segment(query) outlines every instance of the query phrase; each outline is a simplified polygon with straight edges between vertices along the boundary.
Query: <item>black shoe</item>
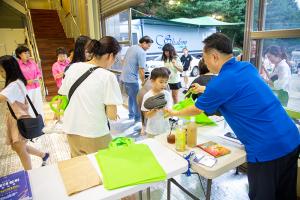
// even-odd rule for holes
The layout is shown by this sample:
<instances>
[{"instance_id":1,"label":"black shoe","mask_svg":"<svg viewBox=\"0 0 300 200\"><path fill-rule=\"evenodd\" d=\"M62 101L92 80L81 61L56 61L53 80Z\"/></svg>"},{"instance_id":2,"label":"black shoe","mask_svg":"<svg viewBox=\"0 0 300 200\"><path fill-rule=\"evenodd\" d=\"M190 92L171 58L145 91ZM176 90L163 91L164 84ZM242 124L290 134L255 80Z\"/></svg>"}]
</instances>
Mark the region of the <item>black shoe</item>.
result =
<instances>
[{"instance_id":1,"label":"black shoe","mask_svg":"<svg viewBox=\"0 0 300 200\"><path fill-rule=\"evenodd\" d=\"M41 166L45 166L47 163L47 161L50 155L49 153L45 153L45 155L42 159L43 161Z\"/></svg>"}]
</instances>

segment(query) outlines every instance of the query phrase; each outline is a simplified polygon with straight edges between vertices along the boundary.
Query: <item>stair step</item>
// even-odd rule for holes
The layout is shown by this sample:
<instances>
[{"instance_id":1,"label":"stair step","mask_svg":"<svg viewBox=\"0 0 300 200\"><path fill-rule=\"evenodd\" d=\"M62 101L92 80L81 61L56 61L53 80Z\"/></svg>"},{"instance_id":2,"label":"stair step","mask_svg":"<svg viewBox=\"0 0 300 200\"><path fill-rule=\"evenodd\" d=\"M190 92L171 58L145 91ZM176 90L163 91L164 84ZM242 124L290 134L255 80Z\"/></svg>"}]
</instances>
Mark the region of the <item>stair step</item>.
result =
<instances>
[{"instance_id":1,"label":"stair step","mask_svg":"<svg viewBox=\"0 0 300 200\"><path fill-rule=\"evenodd\" d=\"M30 9L30 12L35 13L45 13L43 14L48 13L57 13L57 11L56 10L42 9Z\"/></svg>"},{"instance_id":2,"label":"stair step","mask_svg":"<svg viewBox=\"0 0 300 200\"><path fill-rule=\"evenodd\" d=\"M40 56L41 60L42 71L44 79L45 87L47 88L48 94L45 99L50 100L53 96L57 95L58 87L57 89L56 83L52 74L52 65L56 62L57 58L56 53L56 49L59 47L64 47L68 50L74 47L74 39L66 38L65 31L64 33L63 27L60 22L57 11L55 10L31 9L32 22L33 24L35 35Z\"/></svg>"}]
</instances>

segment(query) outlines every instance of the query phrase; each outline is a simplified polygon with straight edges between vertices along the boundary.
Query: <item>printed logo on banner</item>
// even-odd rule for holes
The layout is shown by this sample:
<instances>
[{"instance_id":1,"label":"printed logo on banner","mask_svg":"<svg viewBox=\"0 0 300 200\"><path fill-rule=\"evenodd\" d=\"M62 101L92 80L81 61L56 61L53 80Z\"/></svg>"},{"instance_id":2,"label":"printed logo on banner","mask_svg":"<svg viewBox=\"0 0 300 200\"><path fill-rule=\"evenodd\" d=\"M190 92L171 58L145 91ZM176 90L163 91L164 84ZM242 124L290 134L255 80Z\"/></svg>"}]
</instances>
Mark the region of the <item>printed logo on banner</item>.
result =
<instances>
[{"instance_id":1,"label":"printed logo on banner","mask_svg":"<svg viewBox=\"0 0 300 200\"><path fill-rule=\"evenodd\" d=\"M172 44L176 50L181 50L186 47L187 47L187 40L183 40L180 38L176 39L174 36L168 35L165 36L161 35L157 35L156 38L156 44L157 44L159 49L162 49L163 46L168 43Z\"/></svg>"}]
</instances>

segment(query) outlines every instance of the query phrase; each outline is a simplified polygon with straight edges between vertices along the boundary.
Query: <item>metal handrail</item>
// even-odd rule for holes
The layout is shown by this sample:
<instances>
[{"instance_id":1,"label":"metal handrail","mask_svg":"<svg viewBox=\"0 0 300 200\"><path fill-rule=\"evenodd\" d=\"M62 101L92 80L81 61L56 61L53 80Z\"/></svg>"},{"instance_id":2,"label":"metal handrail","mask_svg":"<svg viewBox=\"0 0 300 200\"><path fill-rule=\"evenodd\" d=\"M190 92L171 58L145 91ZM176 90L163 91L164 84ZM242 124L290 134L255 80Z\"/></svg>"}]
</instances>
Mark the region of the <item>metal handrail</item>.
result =
<instances>
[{"instance_id":1,"label":"metal handrail","mask_svg":"<svg viewBox=\"0 0 300 200\"><path fill-rule=\"evenodd\" d=\"M61 0L55 0L54 3L53 9L57 10L59 17L64 29L66 34L68 38L74 38L74 39L81 35L81 32L79 27L75 19L74 15L70 12L68 12L61 6L60 1ZM72 25L71 24L71 28L70 32L68 29L68 25L66 19L66 18L70 16L71 18L71 22L75 28L75 31L77 31L77 35L72 29Z\"/></svg>"},{"instance_id":2,"label":"metal handrail","mask_svg":"<svg viewBox=\"0 0 300 200\"><path fill-rule=\"evenodd\" d=\"M28 7L28 0L25 0L26 19L27 23L27 28L29 29L28 32L29 38L33 47L34 52L33 50L35 61L38 63L40 63L40 59L39 52L38 50L36 41L33 27L31 15L30 10Z\"/></svg>"},{"instance_id":3,"label":"metal handrail","mask_svg":"<svg viewBox=\"0 0 300 200\"><path fill-rule=\"evenodd\" d=\"M32 23L32 19L29 7L28 6L28 0L25 0L25 6L27 27L26 28L28 29L27 33L28 33L30 45L32 46L33 50L33 52L34 58L38 66L42 73L41 62L41 61L38 48L37 49L37 44L34 32L33 24ZM46 93L46 89L44 83L43 72L42 75L42 83L41 88L43 88L42 91L43 98L45 98Z\"/></svg>"}]
</instances>

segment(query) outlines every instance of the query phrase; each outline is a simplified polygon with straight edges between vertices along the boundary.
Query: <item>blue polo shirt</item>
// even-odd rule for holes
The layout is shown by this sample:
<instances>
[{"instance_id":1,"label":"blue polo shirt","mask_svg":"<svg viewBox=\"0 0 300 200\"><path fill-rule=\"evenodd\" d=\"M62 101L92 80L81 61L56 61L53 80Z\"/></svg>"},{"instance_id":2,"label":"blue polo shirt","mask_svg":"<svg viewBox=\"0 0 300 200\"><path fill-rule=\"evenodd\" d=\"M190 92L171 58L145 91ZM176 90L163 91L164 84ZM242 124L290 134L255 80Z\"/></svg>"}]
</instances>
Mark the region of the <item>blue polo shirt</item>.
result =
<instances>
[{"instance_id":1,"label":"blue polo shirt","mask_svg":"<svg viewBox=\"0 0 300 200\"><path fill-rule=\"evenodd\" d=\"M276 159L286 155L294 150L300 143L299 131L269 87L262 79L258 73L257 69L249 62L240 62L233 58L223 65L218 76L211 80L207 86L204 94L199 97L196 102L196 107L208 113L213 113L218 109L222 114L239 139L245 146L248 162L262 162Z\"/></svg>"},{"instance_id":2,"label":"blue polo shirt","mask_svg":"<svg viewBox=\"0 0 300 200\"><path fill-rule=\"evenodd\" d=\"M146 64L146 53L144 49L140 46L138 45L134 45L130 47L129 47L126 53L124 60L124 65L122 71L121 78L123 82L128 83L138 83L138 76L139 68L145 68Z\"/></svg>"}]
</instances>

